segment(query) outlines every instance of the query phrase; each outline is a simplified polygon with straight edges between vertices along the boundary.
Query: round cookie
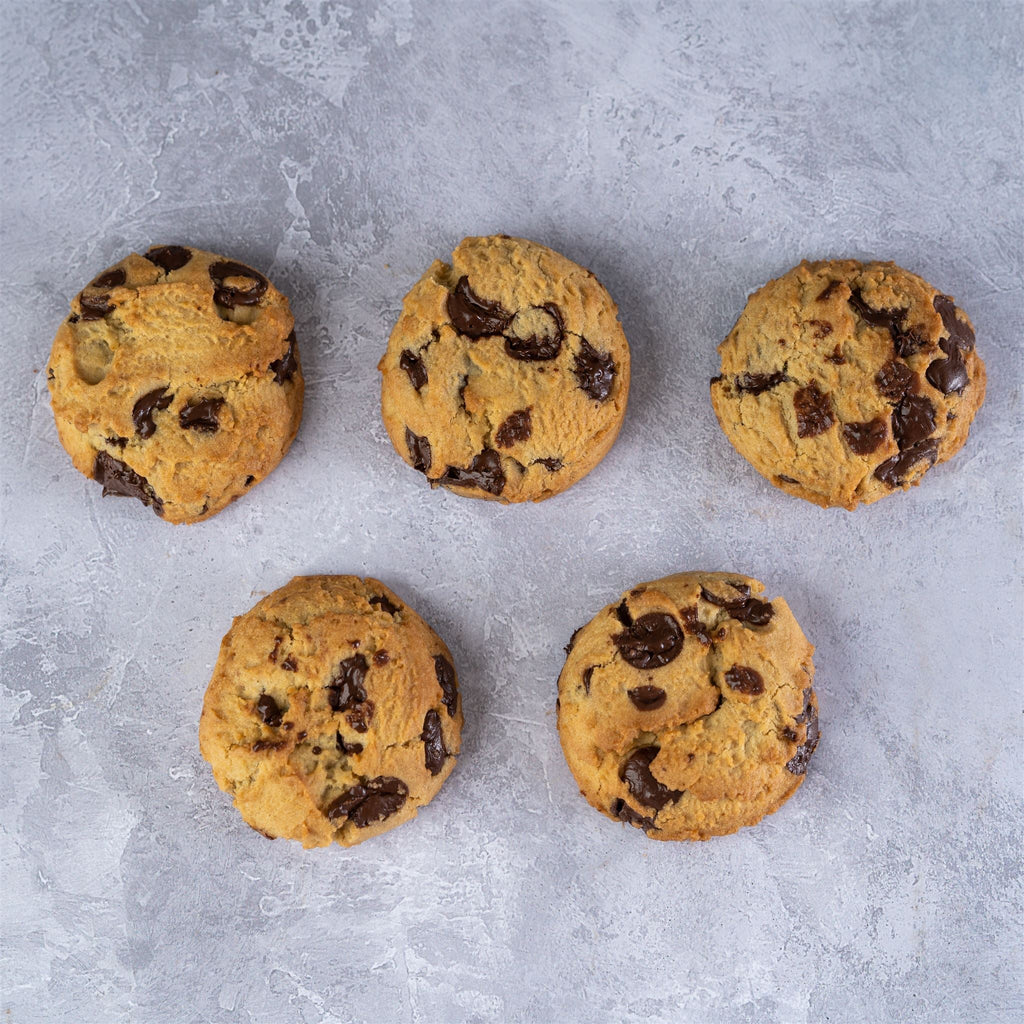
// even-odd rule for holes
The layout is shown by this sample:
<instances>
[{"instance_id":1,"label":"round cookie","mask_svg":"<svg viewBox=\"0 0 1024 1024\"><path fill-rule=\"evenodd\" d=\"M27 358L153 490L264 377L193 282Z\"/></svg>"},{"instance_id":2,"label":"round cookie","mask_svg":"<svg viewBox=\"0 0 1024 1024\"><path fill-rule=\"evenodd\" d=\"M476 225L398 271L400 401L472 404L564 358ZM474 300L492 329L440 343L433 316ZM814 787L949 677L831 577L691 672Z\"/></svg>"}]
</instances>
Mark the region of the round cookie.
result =
<instances>
[{"instance_id":1,"label":"round cookie","mask_svg":"<svg viewBox=\"0 0 1024 1024\"><path fill-rule=\"evenodd\" d=\"M383 421L397 452L435 486L441 485L467 496L511 502L538 501L559 493L588 473L611 448L625 415L630 379L630 352L611 298L592 273L553 251L530 241L502 235L464 239L453 252L451 265L436 260L404 299L402 312L381 362Z\"/></svg>"},{"instance_id":2,"label":"round cookie","mask_svg":"<svg viewBox=\"0 0 1024 1024\"><path fill-rule=\"evenodd\" d=\"M349 847L409 820L434 797L454 767L463 721L455 672L448 648L421 618L379 581L349 576L296 577L235 620L225 638L206 694L199 729L200 749L221 789L230 794L246 823L269 838L297 839L307 848L337 843Z\"/></svg>"},{"instance_id":3,"label":"round cookie","mask_svg":"<svg viewBox=\"0 0 1024 1024\"><path fill-rule=\"evenodd\" d=\"M730 442L758 471L780 489L824 507L839 506L851 509L916 484L930 467L951 458L966 442L970 425L985 396L986 376L969 319L952 301L917 276L891 263L844 261L805 262L754 293L726 340L719 347L722 374L711 381L711 403Z\"/></svg>"},{"instance_id":4,"label":"round cookie","mask_svg":"<svg viewBox=\"0 0 1024 1024\"><path fill-rule=\"evenodd\" d=\"M241 264L201 250L178 246L157 246L143 255L131 254L98 276L71 302L72 313L58 329L48 364L48 381L59 438L79 471L103 484L103 494L136 497L170 523L193 523L212 516L271 472L289 448L301 419L304 387L288 301L262 274Z\"/></svg>"},{"instance_id":5,"label":"round cookie","mask_svg":"<svg viewBox=\"0 0 1024 1024\"><path fill-rule=\"evenodd\" d=\"M784 600L762 601L763 584L734 573L688 572L636 586L574 633L558 683L558 726L564 754L584 797L603 814L643 829L650 838L665 840L704 839L754 824L780 807L800 785L819 738L817 702L813 687L813 651Z\"/></svg>"}]
</instances>

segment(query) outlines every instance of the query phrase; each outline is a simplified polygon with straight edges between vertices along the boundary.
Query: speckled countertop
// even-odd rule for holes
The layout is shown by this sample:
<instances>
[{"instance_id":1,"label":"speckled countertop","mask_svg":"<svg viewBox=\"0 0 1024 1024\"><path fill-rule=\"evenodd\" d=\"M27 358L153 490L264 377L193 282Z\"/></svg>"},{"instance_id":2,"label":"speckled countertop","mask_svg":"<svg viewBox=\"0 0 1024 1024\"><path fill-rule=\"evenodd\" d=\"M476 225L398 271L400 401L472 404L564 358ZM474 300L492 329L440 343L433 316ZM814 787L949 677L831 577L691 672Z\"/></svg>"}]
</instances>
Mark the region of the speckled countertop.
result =
<instances>
[{"instance_id":1,"label":"speckled countertop","mask_svg":"<svg viewBox=\"0 0 1024 1024\"><path fill-rule=\"evenodd\" d=\"M6 1L2 73L4 373L0 379L3 560L2 1020L6 1022L191 1022L1018 1021L1022 1014L1022 366L1024 243L1021 3L355 3L135 0L102 4ZM554 731L555 681L570 632L627 585L684 568L725 568L754 575L785 596L815 645L823 739L801 791L759 827L700 845L659 844L599 816L578 796ZM296 573L373 573L406 597L447 639L461 672L466 718L463 759L441 795L412 823L351 851L268 842L241 822L197 753L196 728L202 694L230 619ZM72 294L122 253L158 242L186 242L251 262L291 296L307 375L306 417L291 455L250 495L204 525L174 528L75 474L56 439L41 367ZM537 239L592 268L617 300L634 355L634 384L625 428L607 460L570 492L536 507L501 507L430 490L392 451L379 420L376 364L407 287L464 235L502 231ZM914 491L854 512L823 511L771 489L725 442L707 400L716 349L752 290L806 256L890 257L953 295L974 320L991 387L964 452Z\"/></svg>"}]
</instances>

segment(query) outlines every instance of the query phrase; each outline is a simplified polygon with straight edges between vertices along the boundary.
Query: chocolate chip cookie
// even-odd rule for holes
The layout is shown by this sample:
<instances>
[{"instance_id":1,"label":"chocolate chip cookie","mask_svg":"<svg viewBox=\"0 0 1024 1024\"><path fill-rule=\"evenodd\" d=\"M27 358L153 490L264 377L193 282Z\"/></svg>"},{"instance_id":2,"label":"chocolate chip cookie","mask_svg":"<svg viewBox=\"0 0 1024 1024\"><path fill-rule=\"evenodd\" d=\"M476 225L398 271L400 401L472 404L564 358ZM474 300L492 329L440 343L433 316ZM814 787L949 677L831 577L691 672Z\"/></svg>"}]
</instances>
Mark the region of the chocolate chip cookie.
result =
<instances>
[{"instance_id":1,"label":"chocolate chip cookie","mask_svg":"<svg viewBox=\"0 0 1024 1024\"><path fill-rule=\"evenodd\" d=\"M70 315L59 327L48 364L48 379L58 434L77 469L103 486L103 494L136 497L169 523L193 523L214 515L269 474L290 447L302 415L303 381L288 301L261 273L240 263L193 248L168 244L130 255L92 280L72 301Z\"/></svg>"},{"instance_id":2,"label":"chocolate chip cookie","mask_svg":"<svg viewBox=\"0 0 1024 1024\"><path fill-rule=\"evenodd\" d=\"M561 492L589 472L611 448L625 415L630 377L630 353L613 301L592 273L542 245L506 236L467 238L454 250L451 265L436 260L405 298L400 317L381 362L383 422L398 453L431 482L465 495L508 502L539 501Z\"/></svg>"},{"instance_id":3,"label":"chocolate chip cookie","mask_svg":"<svg viewBox=\"0 0 1024 1024\"><path fill-rule=\"evenodd\" d=\"M801 784L819 737L817 703L813 687L813 650L783 599L761 600L762 583L731 573L688 572L636 586L574 633L558 683L558 725L564 754L584 797L605 815L644 830L651 839L700 839L731 833L777 810Z\"/></svg>"},{"instance_id":4,"label":"chocolate chip cookie","mask_svg":"<svg viewBox=\"0 0 1024 1024\"><path fill-rule=\"evenodd\" d=\"M972 420L985 398L986 376L969 319L952 300L915 275L891 263L844 261L805 262L753 294L730 334L720 346L721 374L711 381L711 400L720 424L734 447L776 487L820 505L852 508L917 484L929 468L952 457L965 443Z\"/></svg>"},{"instance_id":5,"label":"chocolate chip cookie","mask_svg":"<svg viewBox=\"0 0 1024 1024\"><path fill-rule=\"evenodd\" d=\"M455 766L463 720L455 669L447 646L413 610L379 581L348 576L297 577L236 619L225 637L205 698L199 732L201 754L211 764L217 784L230 795L246 823L269 838L298 839L305 846L354 845L412 819L436 794Z\"/></svg>"}]
</instances>

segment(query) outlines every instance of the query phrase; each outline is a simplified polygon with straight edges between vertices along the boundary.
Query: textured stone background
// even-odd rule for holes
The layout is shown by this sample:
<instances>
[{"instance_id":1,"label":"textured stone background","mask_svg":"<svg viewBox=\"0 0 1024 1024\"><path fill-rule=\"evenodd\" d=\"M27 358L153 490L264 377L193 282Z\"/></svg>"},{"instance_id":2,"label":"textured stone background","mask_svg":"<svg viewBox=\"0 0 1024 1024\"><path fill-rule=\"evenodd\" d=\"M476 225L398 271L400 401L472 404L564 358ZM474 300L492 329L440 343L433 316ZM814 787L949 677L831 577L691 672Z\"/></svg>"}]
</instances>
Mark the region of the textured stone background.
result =
<instances>
[{"instance_id":1,"label":"textured stone background","mask_svg":"<svg viewBox=\"0 0 1024 1024\"><path fill-rule=\"evenodd\" d=\"M4 372L0 378L3 544L2 1012L10 1022L863 1021L1012 1021L1024 1011L1021 947L1021 412L1024 246L1021 4L447 3L184 2L64 3L5 0L2 80ZM699 845L658 844L598 816L576 793L554 731L555 681L570 632L632 583L692 566L749 572L786 596L816 646L823 740L801 792L759 828ZM296 573L374 573L405 595L448 640L461 674L467 722L463 761L441 795L414 823L350 852L268 842L244 826L198 756L195 730L203 691L229 620ZM182 241L252 262L292 297L309 387L305 419L293 452L267 482L210 523L174 528L74 473L55 436L41 367L71 296L97 271L133 248ZM541 240L593 269L619 302L635 365L630 415L610 457L572 492L537 507L505 508L428 490L391 450L379 421L376 364L407 288L465 234L502 231ZM890 257L952 293L975 321L991 389L965 451L916 490L854 513L820 510L769 488L721 436L706 396L716 351L751 290L806 256Z\"/></svg>"}]
</instances>

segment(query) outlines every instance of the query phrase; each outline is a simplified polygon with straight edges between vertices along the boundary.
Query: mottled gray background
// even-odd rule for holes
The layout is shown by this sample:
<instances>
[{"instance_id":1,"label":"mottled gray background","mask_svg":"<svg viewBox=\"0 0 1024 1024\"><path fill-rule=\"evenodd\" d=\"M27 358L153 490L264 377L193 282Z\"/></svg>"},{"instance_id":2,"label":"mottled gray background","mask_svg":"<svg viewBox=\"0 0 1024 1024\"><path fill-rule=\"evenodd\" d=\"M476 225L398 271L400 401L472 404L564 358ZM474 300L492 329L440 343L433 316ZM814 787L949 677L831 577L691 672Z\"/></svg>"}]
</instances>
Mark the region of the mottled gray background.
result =
<instances>
[{"instance_id":1,"label":"mottled gray background","mask_svg":"<svg viewBox=\"0 0 1024 1024\"><path fill-rule=\"evenodd\" d=\"M1019 3L411 3L219 2L90 4L4 0L3 11L3 373L0 377L3 545L3 1022L878 1021L1009 1022L1024 1012L1021 947L1022 563L1022 7ZM563 646L573 629L633 582L695 567L750 572L787 598L816 646L823 742L797 797L757 828L700 845L659 844L597 815L578 795L559 749L552 712ZM202 695L229 620L299 572L374 573L396 588L441 631L457 657L467 714L463 759L441 796L413 823L352 851L269 843L243 824L197 754L196 727ZM41 367L70 298L96 272L133 248L187 242L263 267L292 299L307 377L306 416L293 451L268 481L210 523L175 528L75 474L55 435ZM536 507L502 507L432 491L393 453L379 421L376 363L409 285L464 235L497 231L538 239L593 269L618 301L634 355L634 386L624 431L608 459L569 493ZM913 492L852 513L821 510L772 490L724 441L707 401L716 348L753 289L806 256L890 257L953 294L974 320L991 387L966 449Z\"/></svg>"}]
</instances>

